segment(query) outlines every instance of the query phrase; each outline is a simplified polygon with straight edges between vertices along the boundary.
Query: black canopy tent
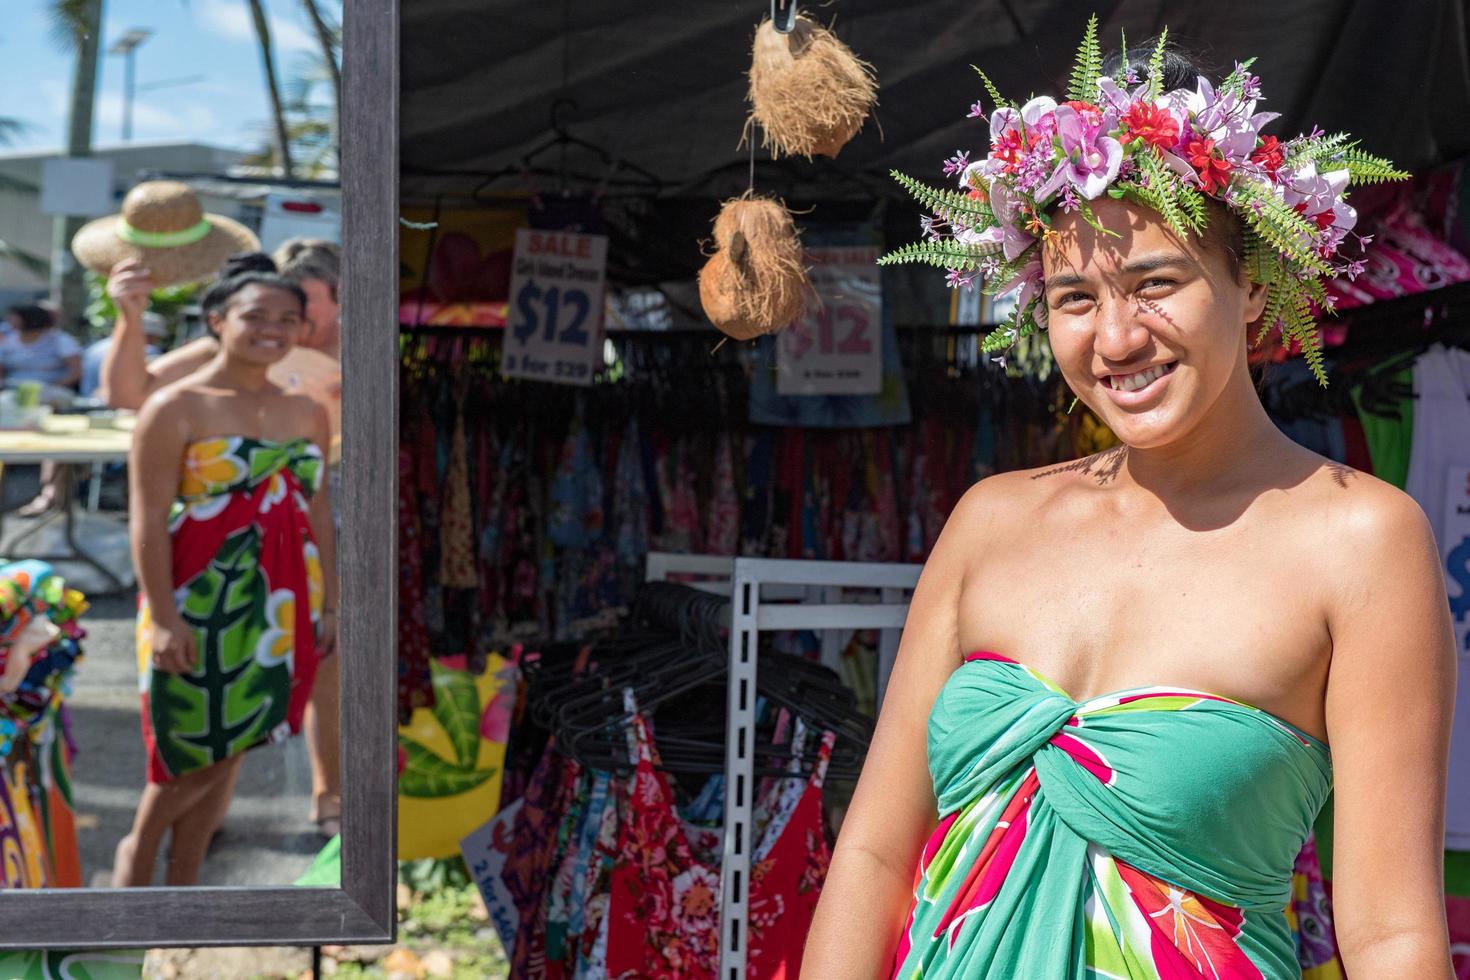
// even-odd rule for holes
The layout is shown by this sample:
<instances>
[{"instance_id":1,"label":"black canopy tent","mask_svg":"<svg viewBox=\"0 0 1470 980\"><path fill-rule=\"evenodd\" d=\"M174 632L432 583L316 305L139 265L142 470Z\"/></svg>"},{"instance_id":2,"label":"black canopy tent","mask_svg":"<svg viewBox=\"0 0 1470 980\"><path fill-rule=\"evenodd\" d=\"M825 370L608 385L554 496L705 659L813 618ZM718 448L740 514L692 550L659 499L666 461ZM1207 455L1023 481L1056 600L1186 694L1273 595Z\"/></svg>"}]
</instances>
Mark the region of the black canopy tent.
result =
<instances>
[{"instance_id":1,"label":"black canopy tent","mask_svg":"<svg viewBox=\"0 0 1470 980\"><path fill-rule=\"evenodd\" d=\"M1007 95L1059 91L1089 12L1098 12L1104 44L1114 46L1123 27L1137 49L1167 23L1171 37L1227 72L1235 59L1255 55L1270 109L1284 114L1274 131L1285 137L1312 125L1350 130L1369 148L1415 170L1458 157L1470 149L1470 73L1464 0L1271 0L1163 3L1156 0L908 0L830 0L798 7L827 23L876 70L880 84L879 115L830 167L803 171L804 160L782 173L821 173L836 198L862 191L835 178L838 173L881 175L894 166L930 176L956 148L983 149L984 131L965 111L983 92L969 65L981 65ZM762 0L545 0L415 0L402 6L402 165L406 200L468 194L501 168L518 169L522 156L552 137L552 106L564 96L576 104L558 114L567 130L659 178L658 193L679 196L744 188L746 155L736 148L745 120L745 77L753 28L767 9ZM609 175L596 155L573 145L567 153L580 170ZM625 167L612 175L612 187L650 185ZM559 167L559 151L538 160Z\"/></svg>"},{"instance_id":2,"label":"black canopy tent","mask_svg":"<svg viewBox=\"0 0 1470 980\"><path fill-rule=\"evenodd\" d=\"M746 117L745 88L753 30L769 9L767 0L545 0L415 0L402 4L401 193L405 206L524 207L529 193L557 189L596 193L610 242L609 281L615 285L652 285L691 278L704 259L693 243L707 236L718 202L747 188L750 156L738 146ZM1136 52L1161 29L1224 75L1236 59L1255 55L1269 109L1284 114L1271 131L1286 138L1314 125L1351 131L1369 149L1417 171L1470 152L1470 68L1466 0L1261 0L1163 3L1158 0L833 0L798 7L827 24L876 69L880 87L877 115L835 160L773 160L757 149L757 187L822 221L860 221L883 226L892 242L914 238L918 215L886 173L893 168L937 180L941 162L960 148L984 153L988 132L966 112L984 91L970 65L981 65L1006 95L1022 100L1030 92L1060 93L1089 13L1099 14L1103 42L1111 50L1123 28ZM559 131L575 137L533 157L530 177L524 171L527 155L551 142Z\"/></svg>"}]
</instances>

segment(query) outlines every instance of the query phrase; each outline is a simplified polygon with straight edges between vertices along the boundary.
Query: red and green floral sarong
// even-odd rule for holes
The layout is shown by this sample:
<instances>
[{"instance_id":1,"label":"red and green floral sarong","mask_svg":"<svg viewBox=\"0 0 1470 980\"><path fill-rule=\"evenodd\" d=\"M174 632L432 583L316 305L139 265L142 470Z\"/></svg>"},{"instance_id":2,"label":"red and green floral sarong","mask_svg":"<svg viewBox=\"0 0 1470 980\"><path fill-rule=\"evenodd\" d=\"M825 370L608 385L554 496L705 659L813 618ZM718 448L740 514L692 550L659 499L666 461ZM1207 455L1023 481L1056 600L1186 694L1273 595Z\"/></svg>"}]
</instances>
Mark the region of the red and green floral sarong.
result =
<instances>
[{"instance_id":1,"label":"red and green floral sarong","mask_svg":"<svg viewBox=\"0 0 1470 980\"><path fill-rule=\"evenodd\" d=\"M175 603L195 635L198 660L193 672L178 674L154 671L149 643L151 615L146 599L140 602L137 641L149 782L165 782L299 731L317 665L316 636L324 594L320 557L308 520L309 497L317 491L324 470L321 449L304 440L280 443L240 437L223 437L195 442L186 449L179 491L170 520Z\"/></svg>"},{"instance_id":2,"label":"red and green floral sarong","mask_svg":"<svg viewBox=\"0 0 1470 980\"><path fill-rule=\"evenodd\" d=\"M1329 747L1272 714L1215 694L1173 687L1134 688L1078 701L1038 672L998 653L972 653L942 688L929 719L928 758L942 820L922 853L912 911L899 943L894 979L1046 978L1050 980L1283 980L1334 975L1326 934L1301 942L1302 906L1294 904L1294 870L1332 783Z\"/></svg>"}]
</instances>

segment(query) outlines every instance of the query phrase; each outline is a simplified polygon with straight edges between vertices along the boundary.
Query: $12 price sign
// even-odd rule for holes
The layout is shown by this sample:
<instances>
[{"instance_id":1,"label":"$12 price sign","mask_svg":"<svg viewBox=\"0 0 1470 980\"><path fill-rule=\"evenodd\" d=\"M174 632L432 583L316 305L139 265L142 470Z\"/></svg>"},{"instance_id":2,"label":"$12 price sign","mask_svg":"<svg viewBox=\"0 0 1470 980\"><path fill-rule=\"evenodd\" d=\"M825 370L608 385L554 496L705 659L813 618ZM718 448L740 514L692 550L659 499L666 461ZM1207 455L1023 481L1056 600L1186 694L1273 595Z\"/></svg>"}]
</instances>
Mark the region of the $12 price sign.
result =
<instances>
[{"instance_id":1,"label":"$12 price sign","mask_svg":"<svg viewBox=\"0 0 1470 980\"><path fill-rule=\"evenodd\" d=\"M565 384L590 385L603 356L602 334L603 294L607 245L606 236L524 229L517 232L508 316L502 351L502 377L517 377Z\"/></svg>"},{"instance_id":2,"label":"$12 price sign","mask_svg":"<svg viewBox=\"0 0 1470 980\"><path fill-rule=\"evenodd\" d=\"M862 247L809 248L806 254L816 298L810 301L802 317L779 334L777 365L777 393L783 395L875 395L882 391L881 296L877 249Z\"/></svg>"}]
</instances>

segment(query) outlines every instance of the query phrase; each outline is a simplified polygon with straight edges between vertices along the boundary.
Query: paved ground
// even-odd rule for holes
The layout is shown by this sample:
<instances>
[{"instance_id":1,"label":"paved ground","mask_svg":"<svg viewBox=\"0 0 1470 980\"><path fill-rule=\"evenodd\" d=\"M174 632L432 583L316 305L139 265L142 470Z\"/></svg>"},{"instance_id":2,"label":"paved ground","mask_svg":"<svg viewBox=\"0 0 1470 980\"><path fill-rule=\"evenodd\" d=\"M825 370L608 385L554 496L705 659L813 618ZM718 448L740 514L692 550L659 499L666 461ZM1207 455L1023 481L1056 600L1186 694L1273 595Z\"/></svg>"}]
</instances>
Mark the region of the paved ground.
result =
<instances>
[{"instance_id":1,"label":"paved ground","mask_svg":"<svg viewBox=\"0 0 1470 980\"><path fill-rule=\"evenodd\" d=\"M133 619L137 596L131 592L109 598L96 595L105 585L93 569L66 562L52 563L71 585L89 593L92 607L82 620L89 632L70 705L78 754L74 767L75 800L84 882L94 886L109 886L115 845L128 832L145 777L145 756L140 729ZM234 802L203 869L202 885L288 885L303 872L324 842L307 820L310 795L310 771L302 738L251 751L244 762ZM86 518L78 538L120 576L130 579L126 530L115 507L120 504L119 486L113 480L106 483L101 512ZM5 474L3 503L7 511L31 498L37 485L34 468L17 467ZM32 537L21 555L10 555L6 546L0 549L8 558L62 547L58 524ZM32 524L7 514L3 529L6 545Z\"/></svg>"}]
</instances>

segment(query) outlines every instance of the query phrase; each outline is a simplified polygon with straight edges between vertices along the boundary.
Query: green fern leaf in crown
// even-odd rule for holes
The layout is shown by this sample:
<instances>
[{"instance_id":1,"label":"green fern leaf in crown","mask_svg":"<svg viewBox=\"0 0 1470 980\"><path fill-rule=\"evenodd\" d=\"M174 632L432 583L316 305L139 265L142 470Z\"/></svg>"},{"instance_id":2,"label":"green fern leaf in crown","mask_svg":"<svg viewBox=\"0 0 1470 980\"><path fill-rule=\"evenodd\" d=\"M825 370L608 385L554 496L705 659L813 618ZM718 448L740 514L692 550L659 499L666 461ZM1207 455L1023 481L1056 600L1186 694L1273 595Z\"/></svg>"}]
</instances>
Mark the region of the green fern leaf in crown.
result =
<instances>
[{"instance_id":1,"label":"green fern leaf in crown","mask_svg":"<svg viewBox=\"0 0 1470 980\"><path fill-rule=\"evenodd\" d=\"M1355 145L1345 149L1339 161L1348 168L1350 184L1371 184L1389 180L1403 180L1411 177L1410 173L1398 169L1387 159L1369 154L1359 149Z\"/></svg>"},{"instance_id":2,"label":"green fern leaf in crown","mask_svg":"<svg viewBox=\"0 0 1470 980\"><path fill-rule=\"evenodd\" d=\"M878 258L878 265L923 263L941 268L965 271L979 270L991 254L991 249L963 244L950 240L912 242Z\"/></svg>"},{"instance_id":3,"label":"green fern leaf in crown","mask_svg":"<svg viewBox=\"0 0 1470 980\"><path fill-rule=\"evenodd\" d=\"M993 104L992 108L1014 107L1014 103L1001 96L998 90L983 70L972 64L972 69L977 72Z\"/></svg>"},{"instance_id":4,"label":"green fern leaf in crown","mask_svg":"<svg viewBox=\"0 0 1470 980\"><path fill-rule=\"evenodd\" d=\"M895 170L889 173L902 186L923 206L945 220L952 221L958 218L973 226L985 227L995 224L995 217L988 203L982 199L974 198L963 192L934 187Z\"/></svg>"},{"instance_id":5,"label":"green fern leaf in crown","mask_svg":"<svg viewBox=\"0 0 1470 980\"><path fill-rule=\"evenodd\" d=\"M1250 181L1235 181L1232 187L1241 203L1238 212L1250 228L1291 262L1318 274L1333 275L1333 270L1328 262L1314 251L1312 244L1315 226L1273 194L1271 190Z\"/></svg>"},{"instance_id":6,"label":"green fern leaf in crown","mask_svg":"<svg viewBox=\"0 0 1470 980\"><path fill-rule=\"evenodd\" d=\"M1163 67L1168 31L1167 26L1161 33L1157 43L1148 63L1147 86L1146 97L1151 100L1157 100L1163 93Z\"/></svg>"},{"instance_id":7,"label":"green fern leaf in crown","mask_svg":"<svg viewBox=\"0 0 1470 980\"><path fill-rule=\"evenodd\" d=\"M1089 19L1073 68L1067 92L1068 100L1091 102L1097 98L1097 82L1101 74L1102 58L1097 36L1098 18L1094 13Z\"/></svg>"},{"instance_id":8,"label":"green fern leaf in crown","mask_svg":"<svg viewBox=\"0 0 1470 980\"><path fill-rule=\"evenodd\" d=\"M1177 174L1176 179L1178 185L1176 193L1177 200L1191 227L1198 232L1202 232L1207 224L1208 217L1203 194L1193 187L1177 179Z\"/></svg>"},{"instance_id":9,"label":"green fern leaf in crown","mask_svg":"<svg viewBox=\"0 0 1470 980\"><path fill-rule=\"evenodd\" d=\"M983 294L994 296L1004 292L1009 285L1019 276L1030 262L1031 250L1028 251L1013 261L1008 262L1002 261L988 269L981 287Z\"/></svg>"},{"instance_id":10,"label":"green fern leaf in crown","mask_svg":"<svg viewBox=\"0 0 1470 980\"><path fill-rule=\"evenodd\" d=\"M1303 137L1291 143L1291 148L1286 157L1285 164L1292 169L1299 168L1308 162L1316 162L1334 159L1357 143L1347 132L1339 132L1329 136Z\"/></svg>"},{"instance_id":11,"label":"green fern leaf in crown","mask_svg":"<svg viewBox=\"0 0 1470 980\"><path fill-rule=\"evenodd\" d=\"M1257 59L1251 56L1246 61L1238 63L1233 71L1220 85L1219 92L1232 92L1238 95L1242 93L1249 70Z\"/></svg>"}]
</instances>

